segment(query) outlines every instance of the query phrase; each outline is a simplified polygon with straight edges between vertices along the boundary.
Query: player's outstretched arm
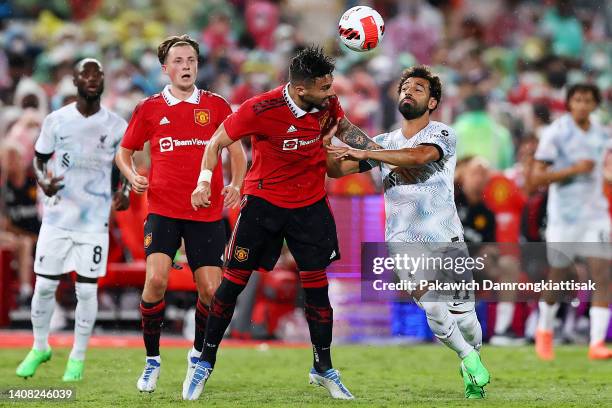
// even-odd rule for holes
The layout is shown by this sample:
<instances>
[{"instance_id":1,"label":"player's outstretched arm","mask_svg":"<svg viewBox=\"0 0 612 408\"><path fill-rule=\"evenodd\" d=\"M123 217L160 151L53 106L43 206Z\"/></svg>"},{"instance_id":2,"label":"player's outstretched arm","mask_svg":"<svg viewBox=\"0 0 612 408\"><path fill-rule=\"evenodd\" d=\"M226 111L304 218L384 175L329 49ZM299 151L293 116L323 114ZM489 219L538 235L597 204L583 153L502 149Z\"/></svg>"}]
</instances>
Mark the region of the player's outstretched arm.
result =
<instances>
[{"instance_id":1,"label":"player's outstretched arm","mask_svg":"<svg viewBox=\"0 0 612 408\"><path fill-rule=\"evenodd\" d=\"M546 186L552 183L565 181L577 175L590 173L594 167L594 162L590 160L581 160L571 166L555 171L551 170L550 164L539 160L535 162L530 179L530 183L533 188L541 186Z\"/></svg>"},{"instance_id":2,"label":"player's outstretched arm","mask_svg":"<svg viewBox=\"0 0 612 408\"><path fill-rule=\"evenodd\" d=\"M139 175L134 168L133 159L134 150L125 148L120 146L115 157L115 163L123 175L128 181L131 186L133 191L139 194L144 193L148 188L149 183L147 177Z\"/></svg>"},{"instance_id":3,"label":"player's outstretched arm","mask_svg":"<svg viewBox=\"0 0 612 408\"><path fill-rule=\"evenodd\" d=\"M229 185L224 187L222 193L224 196L224 206L230 208L234 208L238 206L240 202L240 192L247 168L247 158L241 142L239 141L236 143L232 143L228 145L228 149L231 169L231 180Z\"/></svg>"},{"instance_id":4,"label":"player's outstretched arm","mask_svg":"<svg viewBox=\"0 0 612 408\"><path fill-rule=\"evenodd\" d=\"M52 197L65 186L60 182L65 178L62 176L58 177L54 177L48 173L47 164L53 153L45 154L35 151L35 156L33 161L33 165L37 182L47 197Z\"/></svg>"},{"instance_id":5,"label":"player's outstretched arm","mask_svg":"<svg viewBox=\"0 0 612 408\"><path fill-rule=\"evenodd\" d=\"M416 147L392 150L363 150L345 147L335 146L328 146L327 151L339 160L350 160L354 161L371 160L386 163L393 166L402 167L418 167L439 160L441 156L439 148L432 145L420 145Z\"/></svg>"},{"instance_id":6,"label":"player's outstretched arm","mask_svg":"<svg viewBox=\"0 0 612 408\"><path fill-rule=\"evenodd\" d=\"M337 130L335 134L336 137L347 145L357 149L370 150L381 149L382 147L374 142L365 132L351 122L345 117L339 121Z\"/></svg>"},{"instance_id":7,"label":"player's outstretched arm","mask_svg":"<svg viewBox=\"0 0 612 408\"><path fill-rule=\"evenodd\" d=\"M359 163L353 161L343 160L337 160L334 155L328 152L326 160L327 171L327 175L332 178L339 178L346 175L357 173L359 170ZM338 124L334 124L326 133L322 135L323 146L327 147L331 145L331 141L338 128Z\"/></svg>"},{"instance_id":8,"label":"player's outstretched arm","mask_svg":"<svg viewBox=\"0 0 612 408\"><path fill-rule=\"evenodd\" d=\"M201 208L205 208L210 206L210 182L212 178L213 170L216 166L218 162L220 154L223 148L230 145L235 142L230 138L225 130L223 123L217 129L206 148L202 159L200 175L198 179L198 183L191 196L191 203L194 210Z\"/></svg>"}]
</instances>

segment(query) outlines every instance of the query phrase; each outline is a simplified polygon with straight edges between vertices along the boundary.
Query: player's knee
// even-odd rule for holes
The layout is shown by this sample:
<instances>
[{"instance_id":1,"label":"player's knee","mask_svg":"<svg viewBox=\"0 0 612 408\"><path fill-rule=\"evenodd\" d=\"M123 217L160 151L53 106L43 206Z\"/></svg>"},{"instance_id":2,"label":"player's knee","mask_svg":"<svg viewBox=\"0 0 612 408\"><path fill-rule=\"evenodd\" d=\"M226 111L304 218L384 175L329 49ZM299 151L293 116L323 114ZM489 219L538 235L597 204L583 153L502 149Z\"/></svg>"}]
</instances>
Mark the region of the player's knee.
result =
<instances>
[{"instance_id":1,"label":"player's knee","mask_svg":"<svg viewBox=\"0 0 612 408\"><path fill-rule=\"evenodd\" d=\"M165 292L167 285L167 278L161 274L154 273L149 276L147 280L147 289L155 293L156 295L163 296Z\"/></svg>"},{"instance_id":2,"label":"player's knee","mask_svg":"<svg viewBox=\"0 0 612 408\"><path fill-rule=\"evenodd\" d=\"M204 304L209 305L212 298L217 290L218 286L215 282L206 282L199 285L198 286L199 297L200 301Z\"/></svg>"},{"instance_id":3,"label":"player's knee","mask_svg":"<svg viewBox=\"0 0 612 408\"><path fill-rule=\"evenodd\" d=\"M468 312L454 315L457 325L466 341L470 344L477 350L481 349L482 343L482 330L476 314L474 310Z\"/></svg>"},{"instance_id":4,"label":"player's knee","mask_svg":"<svg viewBox=\"0 0 612 408\"><path fill-rule=\"evenodd\" d=\"M50 298L54 297L57 288L59 284L59 280L55 280L46 278L39 276L36 277L35 292L42 298Z\"/></svg>"},{"instance_id":5,"label":"player's knee","mask_svg":"<svg viewBox=\"0 0 612 408\"><path fill-rule=\"evenodd\" d=\"M76 296L78 301L86 301L98 298L97 297L97 288L98 288L97 284L89 283L78 282L75 284L75 288Z\"/></svg>"}]
</instances>

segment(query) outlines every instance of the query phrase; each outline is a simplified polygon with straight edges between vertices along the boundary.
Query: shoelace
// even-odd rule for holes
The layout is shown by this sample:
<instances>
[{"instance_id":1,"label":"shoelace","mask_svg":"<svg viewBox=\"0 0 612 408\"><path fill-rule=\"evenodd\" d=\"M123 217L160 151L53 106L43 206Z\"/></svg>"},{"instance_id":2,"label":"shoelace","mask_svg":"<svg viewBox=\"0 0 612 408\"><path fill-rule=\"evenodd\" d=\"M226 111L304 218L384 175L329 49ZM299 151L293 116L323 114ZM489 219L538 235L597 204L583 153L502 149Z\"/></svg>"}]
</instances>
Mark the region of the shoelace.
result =
<instances>
[{"instance_id":1,"label":"shoelace","mask_svg":"<svg viewBox=\"0 0 612 408\"><path fill-rule=\"evenodd\" d=\"M150 376L155 369L156 367L151 364L147 363L147 365L145 368L145 372L143 378L146 383L148 381Z\"/></svg>"},{"instance_id":2,"label":"shoelace","mask_svg":"<svg viewBox=\"0 0 612 408\"><path fill-rule=\"evenodd\" d=\"M193 382L196 383L196 384L201 382L204 378L208 372L210 370L207 368L202 368L196 367L196 369L193 376Z\"/></svg>"},{"instance_id":3,"label":"shoelace","mask_svg":"<svg viewBox=\"0 0 612 408\"><path fill-rule=\"evenodd\" d=\"M340 389L343 393L347 395L351 395L350 393L342 383L340 379L340 374L338 370L333 371L324 377L334 382Z\"/></svg>"}]
</instances>

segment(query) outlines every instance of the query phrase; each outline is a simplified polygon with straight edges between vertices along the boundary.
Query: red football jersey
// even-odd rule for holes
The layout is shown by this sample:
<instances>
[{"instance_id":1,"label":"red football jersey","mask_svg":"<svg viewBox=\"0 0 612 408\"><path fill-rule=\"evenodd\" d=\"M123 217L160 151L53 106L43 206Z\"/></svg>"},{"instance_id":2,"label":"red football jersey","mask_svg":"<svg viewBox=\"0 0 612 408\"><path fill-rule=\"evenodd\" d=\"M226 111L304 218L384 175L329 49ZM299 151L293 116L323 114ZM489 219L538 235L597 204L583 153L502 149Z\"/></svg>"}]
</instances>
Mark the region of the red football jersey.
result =
<instances>
[{"instance_id":1,"label":"red football jersey","mask_svg":"<svg viewBox=\"0 0 612 408\"><path fill-rule=\"evenodd\" d=\"M344 117L344 113L336 97L332 98L327 108L321 111L314 109L310 112L306 112L299 108L289 96L286 84L250 99L224 121L224 127L229 137L234 140L251 135L252 147L252 165L245 179L243 193L260 197L280 207L287 208L297 208L307 206L316 202L325 196L326 152L322 143L321 133L335 118L339 119Z\"/></svg>"},{"instance_id":2,"label":"red football jersey","mask_svg":"<svg viewBox=\"0 0 612 408\"><path fill-rule=\"evenodd\" d=\"M135 109L121 144L122 147L133 150L142 150L144 143L149 140L151 149L151 166L149 176L148 203L148 212L173 218L201 221L216 221L222 218L223 198L221 191L223 187L223 178L221 160L215 169L211 183L211 206L194 211L191 205L191 194L196 185L199 176L202 157L206 146L217 128L231 112L230 106L222 97L206 91L195 89L192 95L186 100L182 101L174 97L167 86L160 94L156 94L142 101Z\"/></svg>"}]
</instances>

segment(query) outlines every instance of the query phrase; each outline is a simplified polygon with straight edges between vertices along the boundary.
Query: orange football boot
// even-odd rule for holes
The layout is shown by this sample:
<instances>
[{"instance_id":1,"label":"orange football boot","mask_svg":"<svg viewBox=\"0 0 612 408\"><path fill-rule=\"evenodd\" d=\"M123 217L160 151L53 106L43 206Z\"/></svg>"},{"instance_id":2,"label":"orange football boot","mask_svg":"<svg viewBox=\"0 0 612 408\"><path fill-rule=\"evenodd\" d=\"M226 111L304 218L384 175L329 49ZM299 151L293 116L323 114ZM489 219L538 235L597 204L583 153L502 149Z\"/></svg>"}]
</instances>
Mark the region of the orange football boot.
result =
<instances>
[{"instance_id":1,"label":"orange football boot","mask_svg":"<svg viewBox=\"0 0 612 408\"><path fill-rule=\"evenodd\" d=\"M612 358L612 350L611 350L605 346L604 341L602 341L597 343L590 346L588 354L589 359L594 360L603 360Z\"/></svg>"},{"instance_id":2,"label":"orange football boot","mask_svg":"<svg viewBox=\"0 0 612 408\"><path fill-rule=\"evenodd\" d=\"M550 361L555 358L553 347L554 340L554 336L553 331L543 330L538 329L536 332L535 343L535 347L536 353L541 360Z\"/></svg>"}]
</instances>

